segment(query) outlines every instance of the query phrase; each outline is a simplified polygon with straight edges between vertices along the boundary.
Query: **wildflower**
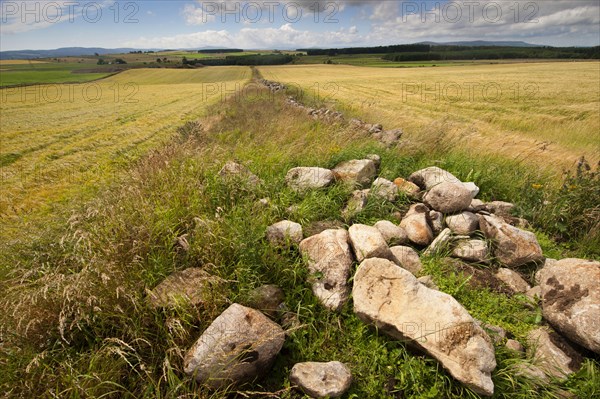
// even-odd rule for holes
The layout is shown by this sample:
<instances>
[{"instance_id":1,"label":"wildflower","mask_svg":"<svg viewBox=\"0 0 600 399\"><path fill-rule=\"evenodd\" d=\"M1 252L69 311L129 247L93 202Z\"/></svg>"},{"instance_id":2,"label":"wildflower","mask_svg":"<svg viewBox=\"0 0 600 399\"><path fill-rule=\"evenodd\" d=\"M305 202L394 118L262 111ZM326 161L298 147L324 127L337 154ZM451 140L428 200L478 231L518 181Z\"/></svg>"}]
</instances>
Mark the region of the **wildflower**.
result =
<instances>
[{"instance_id":1,"label":"wildflower","mask_svg":"<svg viewBox=\"0 0 600 399\"><path fill-rule=\"evenodd\" d=\"M543 185L539 184L532 184L532 188L537 189L539 189L543 187Z\"/></svg>"}]
</instances>

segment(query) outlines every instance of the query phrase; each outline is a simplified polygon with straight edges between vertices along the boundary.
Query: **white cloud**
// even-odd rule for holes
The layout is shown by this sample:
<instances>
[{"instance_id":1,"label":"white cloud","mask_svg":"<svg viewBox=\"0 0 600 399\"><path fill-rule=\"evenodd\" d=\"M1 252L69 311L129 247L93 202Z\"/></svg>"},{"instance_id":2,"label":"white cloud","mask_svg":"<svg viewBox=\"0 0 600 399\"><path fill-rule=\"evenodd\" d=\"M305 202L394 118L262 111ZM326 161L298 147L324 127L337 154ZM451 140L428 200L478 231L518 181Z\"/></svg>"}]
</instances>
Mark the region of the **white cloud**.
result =
<instances>
[{"instance_id":1,"label":"white cloud","mask_svg":"<svg viewBox=\"0 0 600 399\"><path fill-rule=\"evenodd\" d=\"M381 2L373 2L378 4L373 5L373 10L371 14L370 19L376 21L389 20L390 18L394 18L399 15L400 10L400 6L399 2L389 1L385 1Z\"/></svg>"},{"instance_id":2,"label":"white cloud","mask_svg":"<svg viewBox=\"0 0 600 399\"><path fill-rule=\"evenodd\" d=\"M462 13L455 13L456 9L442 7L432 13L432 8L418 9L414 12L402 14L383 12L384 6L379 5L374 8L383 11L376 14L380 20L372 25L371 31L364 39L371 43L403 43L428 40L441 41L468 40L527 40L542 44L549 43L557 43L557 45L568 45L578 41L582 45L597 45L600 37L600 6L598 2L581 1L555 2L563 4L549 4L554 2L533 3L535 2L494 1L492 6L486 7L486 2L470 9L463 3L457 3Z\"/></svg>"},{"instance_id":3,"label":"white cloud","mask_svg":"<svg viewBox=\"0 0 600 399\"><path fill-rule=\"evenodd\" d=\"M249 28L245 27L236 32L232 32L225 30L208 30L187 34L152 38L144 37L123 43L122 46L141 48L196 48L206 46L252 48L297 48L319 46L323 44L349 46L356 42L357 30L351 29L347 31L342 29L336 31L318 32L306 30L297 30L291 23L286 23L277 28Z\"/></svg>"},{"instance_id":4,"label":"white cloud","mask_svg":"<svg viewBox=\"0 0 600 399\"><path fill-rule=\"evenodd\" d=\"M192 4L186 4L182 11L186 24L191 25L201 25L206 23L215 21L215 16L205 11L202 5L198 7Z\"/></svg>"}]
</instances>

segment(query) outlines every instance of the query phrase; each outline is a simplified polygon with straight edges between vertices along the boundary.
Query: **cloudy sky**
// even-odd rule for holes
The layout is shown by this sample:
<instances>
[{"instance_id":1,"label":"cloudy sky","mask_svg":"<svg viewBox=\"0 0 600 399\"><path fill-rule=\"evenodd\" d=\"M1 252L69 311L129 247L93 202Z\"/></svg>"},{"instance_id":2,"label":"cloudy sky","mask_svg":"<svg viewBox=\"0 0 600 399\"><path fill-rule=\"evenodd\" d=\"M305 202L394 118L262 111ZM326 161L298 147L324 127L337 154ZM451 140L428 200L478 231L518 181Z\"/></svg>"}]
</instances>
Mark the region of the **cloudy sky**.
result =
<instances>
[{"instance_id":1,"label":"cloudy sky","mask_svg":"<svg viewBox=\"0 0 600 399\"><path fill-rule=\"evenodd\" d=\"M147 0L143 1L113 0L82 1L20 0L0 0L0 50L43 49L78 46L85 47L183 48L220 47L237 47L247 49L370 46L432 41L487 40L515 40L554 46L591 46L600 44L600 0L489 1L483 0L448 1L322 0L265 0L247 1Z\"/></svg>"}]
</instances>

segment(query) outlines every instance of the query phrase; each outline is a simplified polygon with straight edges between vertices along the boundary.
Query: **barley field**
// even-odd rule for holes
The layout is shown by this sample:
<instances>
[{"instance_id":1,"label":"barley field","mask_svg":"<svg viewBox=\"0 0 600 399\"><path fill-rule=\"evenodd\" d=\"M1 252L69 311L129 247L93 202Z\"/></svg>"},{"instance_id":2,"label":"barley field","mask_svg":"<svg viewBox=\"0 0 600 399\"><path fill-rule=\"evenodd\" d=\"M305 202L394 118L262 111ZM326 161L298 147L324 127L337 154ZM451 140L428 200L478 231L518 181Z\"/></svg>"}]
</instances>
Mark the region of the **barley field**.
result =
<instances>
[{"instance_id":1,"label":"barley field","mask_svg":"<svg viewBox=\"0 0 600 399\"><path fill-rule=\"evenodd\" d=\"M28 60L0 60L0 66L17 65L23 65L40 64L44 64L48 63L44 61Z\"/></svg>"},{"instance_id":2,"label":"barley field","mask_svg":"<svg viewBox=\"0 0 600 399\"><path fill-rule=\"evenodd\" d=\"M0 214L3 218L33 211L52 201L67 197L70 191L96 185L118 171L121 164L129 162L171 136L177 128L187 121L201 117L207 106L221 100L230 91L242 86L251 76L250 69L245 67L217 67L193 70L177 70L147 69L131 70L100 81L81 84L58 84L0 89L1 115L2 121L0 139Z\"/></svg>"},{"instance_id":3,"label":"barley field","mask_svg":"<svg viewBox=\"0 0 600 399\"><path fill-rule=\"evenodd\" d=\"M424 132L435 130L464 139L464 143L478 152L493 152L558 169L572 166L580 156L584 155L594 163L600 159L600 63L596 62L531 63L389 69L335 65L261 66L260 71L266 79L283 82L301 91L305 97L337 102L337 106L372 123L381 123L387 128L402 128L410 139L417 141Z\"/></svg>"}]
</instances>

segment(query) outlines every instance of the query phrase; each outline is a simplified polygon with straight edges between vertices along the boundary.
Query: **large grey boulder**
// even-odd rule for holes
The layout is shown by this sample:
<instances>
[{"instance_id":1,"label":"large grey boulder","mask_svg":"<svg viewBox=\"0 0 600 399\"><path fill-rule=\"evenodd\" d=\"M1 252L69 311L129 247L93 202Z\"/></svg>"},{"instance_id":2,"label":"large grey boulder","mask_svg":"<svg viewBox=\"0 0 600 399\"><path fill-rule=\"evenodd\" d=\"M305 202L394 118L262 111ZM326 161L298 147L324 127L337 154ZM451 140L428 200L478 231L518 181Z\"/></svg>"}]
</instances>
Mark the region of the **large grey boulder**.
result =
<instances>
[{"instance_id":1,"label":"large grey boulder","mask_svg":"<svg viewBox=\"0 0 600 399\"><path fill-rule=\"evenodd\" d=\"M424 203L433 209L445 213L451 213L460 212L467 209L470 205L473 198L470 191L461 183L443 182L429 189L423 198Z\"/></svg>"},{"instance_id":2,"label":"large grey boulder","mask_svg":"<svg viewBox=\"0 0 600 399\"><path fill-rule=\"evenodd\" d=\"M318 362L310 362L298 363L293 366L290 375L290 381L300 387L304 393L313 398L334 398L339 397L345 393L349 388L352 382L352 375L350 369L343 363L336 361L326 363Z\"/></svg>"},{"instance_id":3,"label":"large grey boulder","mask_svg":"<svg viewBox=\"0 0 600 399\"><path fill-rule=\"evenodd\" d=\"M268 371L284 343L285 335L281 327L259 311L234 303L215 319L186 354L184 360L184 370L187 374L192 376L200 383L216 389L247 382L259 377Z\"/></svg>"},{"instance_id":4,"label":"large grey boulder","mask_svg":"<svg viewBox=\"0 0 600 399\"><path fill-rule=\"evenodd\" d=\"M377 178L373 183L371 189L371 194L385 199L388 201L392 202L396 200L398 195L398 189L396 185L392 182L386 179L382 178Z\"/></svg>"},{"instance_id":5,"label":"large grey boulder","mask_svg":"<svg viewBox=\"0 0 600 399\"><path fill-rule=\"evenodd\" d=\"M447 216L445 220L446 225L451 229L454 234L461 235L470 235L479 229L479 220L477 216L473 213L466 211L459 214Z\"/></svg>"},{"instance_id":6,"label":"large grey boulder","mask_svg":"<svg viewBox=\"0 0 600 399\"><path fill-rule=\"evenodd\" d=\"M451 256L459 258L465 260L469 262L484 263L489 261L489 252L487 244L484 240L472 239L470 240L464 240L458 241L452 251Z\"/></svg>"},{"instance_id":7,"label":"large grey boulder","mask_svg":"<svg viewBox=\"0 0 600 399\"><path fill-rule=\"evenodd\" d=\"M513 270L506 268L500 268L495 272L495 277L502 281L504 283L515 293L525 293L531 289L531 287L522 277L519 273Z\"/></svg>"},{"instance_id":8,"label":"large grey boulder","mask_svg":"<svg viewBox=\"0 0 600 399\"><path fill-rule=\"evenodd\" d=\"M228 161L222 168L219 172L219 176L224 179L239 179L245 182L250 186L255 186L259 185L263 181L253 173L246 166L236 162L232 161Z\"/></svg>"},{"instance_id":9,"label":"large grey boulder","mask_svg":"<svg viewBox=\"0 0 600 399\"><path fill-rule=\"evenodd\" d=\"M581 365L582 359L581 355L573 348L561 337L557 333L546 328L540 327L529 332L527 339L527 351L533 362L533 364L548 376L559 378L563 378L574 372L578 371Z\"/></svg>"},{"instance_id":10,"label":"large grey boulder","mask_svg":"<svg viewBox=\"0 0 600 399\"><path fill-rule=\"evenodd\" d=\"M490 375L496 366L494 349L489 337L462 306L450 295L428 288L417 280L411 273L384 259L374 258L363 261L355 274L353 292L354 310L358 317L365 322L373 325L383 332L397 339L407 341L428 353L436 359L457 379L478 393L484 395L493 395L494 386Z\"/></svg>"},{"instance_id":11,"label":"large grey boulder","mask_svg":"<svg viewBox=\"0 0 600 399\"><path fill-rule=\"evenodd\" d=\"M510 225L499 218L494 216L479 215L480 227L486 238L493 240L494 246L494 255L500 262L510 268L518 267L531 262L538 262L544 259L541 248L536 237L532 232L526 231Z\"/></svg>"},{"instance_id":12,"label":"large grey boulder","mask_svg":"<svg viewBox=\"0 0 600 399\"><path fill-rule=\"evenodd\" d=\"M375 164L372 160L366 159L360 160L351 160L340 163L332 170L337 180L354 185L357 185L363 187L371 184L377 173L377 169Z\"/></svg>"},{"instance_id":13,"label":"large grey boulder","mask_svg":"<svg viewBox=\"0 0 600 399\"><path fill-rule=\"evenodd\" d=\"M356 258L359 262L367 258L377 257L386 258L390 258L391 256L390 250L384 237L377 228L370 226L359 224L354 224L348 230L350 241Z\"/></svg>"},{"instance_id":14,"label":"large grey boulder","mask_svg":"<svg viewBox=\"0 0 600 399\"><path fill-rule=\"evenodd\" d=\"M406 231L401 227L391 222L386 220L382 220L375 223L374 227L379 230L386 242L390 245L404 244L408 241L408 237Z\"/></svg>"},{"instance_id":15,"label":"large grey boulder","mask_svg":"<svg viewBox=\"0 0 600 399\"><path fill-rule=\"evenodd\" d=\"M539 271L543 316L558 331L571 340L590 350L600 354L600 262L578 259L565 259L555 262L549 262Z\"/></svg>"},{"instance_id":16,"label":"large grey boulder","mask_svg":"<svg viewBox=\"0 0 600 399\"><path fill-rule=\"evenodd\" d=\"M353 263L353 259L349 244L349 233L343 229L329 229L301 241L299 248L302 255L307 259L313 293L326 308L336 311L341 309L348 299L349 295L349 289L347 285Z\"/></svg>"},{"instance_id":17,"label":"large grey boulder","mask_svg":"<svg viewBox=\"0 0 600 399\"><path fill-rule=\"evenodd\" d=\"M427 218L429 210L424 204L413 204L399 225L406 231L409 240L415 244L423 246L430 244L433 240L434 236L430 226L428 223Z\"/></svg>"},{"instance_id":18,"label":"large grey boulder","mask_svg":"<svg viewBox=\"0 0 600 399\"><path fill-rule=\"evenodd\" d=\"M390 248L392 255L391 260L399 266L407 270L417 277L420 274L423 268L419 255L413 248L405 246L395 246Z\"/></svg>"},{"instance_id":19,"label":"large grey boulder","mask_svg":"<svg viewBox=\"0 0 600 399\"><path fill-rule=\"evenodd\" d=\"M415 172L409 176L408 180L416 184L420 187L425 190L429 190L435 186L445 182L448 183L456 183L460 184L462 182L452 174L438 167L428 167Z\"/></svg>"},{"instance_id":20,"label":"large grey boulder","mask_svg":"<svg viewBox=\"0 0 600 399\"><path fill-rule=\"evenodd\" d=\"M272 225L267 228L266 233L267 240L273 245L278 246L289 244L298 244L303 238L303 232L301 224L286 220L283 220Z\"/></svg>"},{"instance_id":21,"label":"large grey boulder","mask_svg":"<svg viewBox=\"0 0 600 399\"><path fill-rule=\"evenodd\" d=\"M300 192L304 192L310 190L323 188L328 186L334 182L335 176L331 170L317 167L295 167L297 168L290 169L286 175L285 179L289 187L295 191Z\"/></svg>"},{"instance_id":22,"label":"large grey boulder","mask_svg":"<svg viewBox=\"0 0 600 399\"><path fill-rule=\"evenodd\" d=\"M218 277L211 275L203 269L194 267L175 272L167 277L153 289L147 291L147 297L151 307L160 308L174 307L187 304L196 305L212 302L222 293L224 286L224 280Z\"/></svg>"}]
</instances>

